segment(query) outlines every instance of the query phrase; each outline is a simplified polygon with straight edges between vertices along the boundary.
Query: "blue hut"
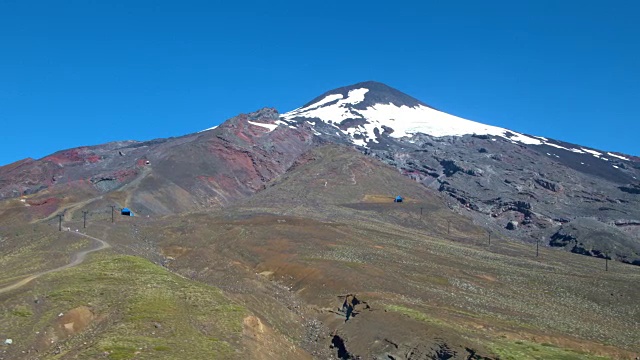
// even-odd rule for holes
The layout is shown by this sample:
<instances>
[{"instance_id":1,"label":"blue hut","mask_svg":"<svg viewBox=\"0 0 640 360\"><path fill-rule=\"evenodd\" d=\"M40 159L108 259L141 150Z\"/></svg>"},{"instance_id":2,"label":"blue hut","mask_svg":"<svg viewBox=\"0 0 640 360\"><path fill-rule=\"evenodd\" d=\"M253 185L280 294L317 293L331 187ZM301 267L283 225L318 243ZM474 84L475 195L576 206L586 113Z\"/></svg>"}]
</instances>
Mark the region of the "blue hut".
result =
<instances>
[{"instance_id":1,"label":"blue hut","mask_svg":"<svg viewBox=\"0 0 640 360\"><path fill-rule=\"evenodd\" d=\"M399 202L397 203L402 202L403 202L403 200L402 196L397 196L394 200L394 202Z\"/></svg>"},{"instance_id":2,"label":"blue hut","mask_svg":"<svg viewBox=\"0 0 640 360\"><path fill-rule=\"evenodd\" d=\"M126 207L121 210L121 215L128 216L134 216L133 212L128 208L127 209Z\"/></svg>"}]
</instances>

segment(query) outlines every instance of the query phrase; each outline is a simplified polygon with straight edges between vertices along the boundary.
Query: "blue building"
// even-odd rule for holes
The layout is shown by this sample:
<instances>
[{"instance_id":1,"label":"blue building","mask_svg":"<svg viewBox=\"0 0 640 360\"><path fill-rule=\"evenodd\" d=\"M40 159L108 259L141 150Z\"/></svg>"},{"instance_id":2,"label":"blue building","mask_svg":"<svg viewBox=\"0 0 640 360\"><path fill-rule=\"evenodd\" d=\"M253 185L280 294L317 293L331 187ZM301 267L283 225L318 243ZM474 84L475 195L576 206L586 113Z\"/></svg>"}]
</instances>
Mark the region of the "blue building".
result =
<instances>
[{"instance_id":1,"label":"blue building","mask_svg":"<svg viewBox=\"0 0 640 360\"><path fill-rule=\"evenodd\" d=\"M134 216L133 212L128 208L123 208L121 211L121 215L128 216Z\"/></svg>"},{"instance_id":2,"label":"blue building","mask_svg":"<svg viewBox=\"0 0 640 360\"><path fill-rule=\"evenodd\" d=\"M403 202L403 198L401 196L397 196L394 200L394 202Z\"/></svg>"}]
</instances>

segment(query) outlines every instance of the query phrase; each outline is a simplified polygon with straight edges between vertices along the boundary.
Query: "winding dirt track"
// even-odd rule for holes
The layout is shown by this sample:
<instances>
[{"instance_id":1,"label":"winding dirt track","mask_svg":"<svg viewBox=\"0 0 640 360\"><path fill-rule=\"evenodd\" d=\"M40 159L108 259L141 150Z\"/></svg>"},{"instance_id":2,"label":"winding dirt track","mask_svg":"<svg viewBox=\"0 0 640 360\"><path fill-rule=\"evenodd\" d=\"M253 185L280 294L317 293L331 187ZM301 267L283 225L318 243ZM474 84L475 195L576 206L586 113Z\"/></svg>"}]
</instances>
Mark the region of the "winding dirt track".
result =
<instances>
[{"instance_id":1,"label":"winding dirt track","mask_svg":"<svg viewBox=\"0 0 640 360\"><path fill-rule=\"evenodd\" d=\"M93 248L75 253L72 257L72 261L68 264L57 268L41 272L31 275L26 278L6 287L0 288L0 294L17 289L27 284L33 280L43 275L64 270L81 264L85 259L87 254L106 249L112 246L105 241L82 233L69 232L73 234L91 239L97 242L97 246Z\"/></svg>"}]
</instances>

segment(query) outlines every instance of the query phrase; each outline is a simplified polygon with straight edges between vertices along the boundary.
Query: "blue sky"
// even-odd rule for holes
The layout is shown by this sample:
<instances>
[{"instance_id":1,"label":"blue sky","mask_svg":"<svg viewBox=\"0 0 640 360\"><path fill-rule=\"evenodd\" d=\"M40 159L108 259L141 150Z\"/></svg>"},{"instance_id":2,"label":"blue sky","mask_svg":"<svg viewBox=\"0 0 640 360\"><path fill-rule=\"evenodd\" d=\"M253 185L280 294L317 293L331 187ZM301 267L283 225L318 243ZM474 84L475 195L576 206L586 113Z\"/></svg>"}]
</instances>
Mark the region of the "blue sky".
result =
<instances>
[{"instance_id":1,"label":"blue sky","mask_svg":"<svg viewBox=\"0 0 640 360\"><path fill-rule=\"evenodd\" d=\"M182 135L213 126L237 114L269 106L286 112L333 88L367 80L381 81L444 111L477 121L601 149L639 155L640 31L635 15L640 11L640 3L633 1L328 1L318 2L288 1L102 1L92 0L42 1L0 0L0 165L28 157L39 158L61 149L120 140L139 140Z\"/></svg>"}]
</instances>

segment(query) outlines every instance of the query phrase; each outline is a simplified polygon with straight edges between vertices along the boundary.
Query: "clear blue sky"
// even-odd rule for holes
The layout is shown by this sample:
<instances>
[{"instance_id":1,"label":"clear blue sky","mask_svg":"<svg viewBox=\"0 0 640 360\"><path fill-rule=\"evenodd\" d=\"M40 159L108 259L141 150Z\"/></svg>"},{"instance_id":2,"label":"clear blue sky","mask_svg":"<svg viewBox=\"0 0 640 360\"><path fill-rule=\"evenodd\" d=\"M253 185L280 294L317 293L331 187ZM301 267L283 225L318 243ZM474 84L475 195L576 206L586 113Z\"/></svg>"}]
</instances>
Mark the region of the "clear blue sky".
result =
<instances>
[{"instance_id":1,"label":"clear blue sky","mask_svg":"<svg viewBox=\"0 0 640 360\"><path fill-rule=\"evenodd\" d=\"M640 111L640 26L637 22L640 1L319 1L155 1L85 0L49 1L0 0L0 165L28 157L39 158L61 149L120 140L139 140L182 135L213 126L237 114L272 105L282 112L295 108L330 89L366 80L381 81L446 112L481 122L602 149L640 155Z\"/></svg>"}]
</instances>

